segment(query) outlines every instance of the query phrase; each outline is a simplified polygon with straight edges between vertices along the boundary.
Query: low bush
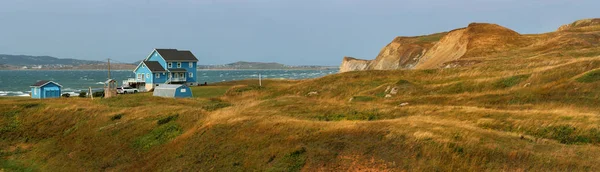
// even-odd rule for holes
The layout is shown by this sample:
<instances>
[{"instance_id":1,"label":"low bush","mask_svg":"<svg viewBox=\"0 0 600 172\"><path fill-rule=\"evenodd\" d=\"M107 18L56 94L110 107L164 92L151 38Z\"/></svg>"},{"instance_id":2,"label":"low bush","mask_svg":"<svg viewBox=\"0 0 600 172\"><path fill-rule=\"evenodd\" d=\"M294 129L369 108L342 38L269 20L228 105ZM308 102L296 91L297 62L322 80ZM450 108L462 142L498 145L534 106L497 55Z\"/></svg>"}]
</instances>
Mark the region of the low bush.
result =
<instances>
[{"instance_id":1,"label":"low bush","mask_svg":"<svg viewBox=\"0 0 600 172\"><path fill-rule=\"evenodd\" d=\"M306 164L306 160L307 156L305 155L306 153L306 148L303 147L288 154L287 154L279 160L278 159L277 163L270 169L266 171L301 171L302 167Z\"/></svg>"},{"instance_id":2,"label":"low bush","mask_svg":"<svg viewBox=\"0 0 600 172\"><path fill-rule=\"evenodd\" d=\"M136 148L143 150L148 150L153 147L159 145L163 144L175 138L181 134L182 133L182 129L175 123L167 123L169 124L158 126L160 127L156 128L149 133L142 136L136 139L133 145Z\"/></svg>"},{"instance_id":3,"label":"low bush","mask_svg":"<svg viewBox=\"0 0 600 172\"><path fill-rule=\"evenodd\" d=\"M93 95L93 97L104 97L104 92L95 92L91 95Z\"/></svg>"},{"instance_id":4,"label":"low bush","mask_svg":"<svg viewBox=\"0 0 600 172\"><path fill-rule=\"evenodd\" d=\"M112 121L121 119L123 115L124 114L117 114L115 115L110 118Z\"/></svg>"},{"instance_id":5,"label":"low bush","mask_svg":"<svg viewBox=\"0 0 600 172\"><path fill-rule=\"evenodd\" d=\"M177 113L176 115L172 115L162 118L157 121L157 124L160 125L168 123L178 118L179 115Z\"/></svg>"},{"instance_id":6,"label":"low bush","mask_svg":"<svg viewBox=\"0 0 600 172\"><path fill-rule=\"evenodd\" d=\"M590 83L595 82L600 80L600 70L594 70L586 73L582 76L576 79L576 81L583 83Z\"/></svg>"},{"instance_id":7,"label":"low bush","mask_svg":"<svg viewBox=\"0 0 600 172\"><path fill-rule=\"evenodd\" d=\"M83 97L81 98L87 97L87 92L80 92L78 96L79 97Z\"/></svg>"},{"instance_id":8,"label":"low bush","mask_svg":"<svg viewBox=\"0 0 600 172\"><path fill-rule=\"evenodd\" d=\"M41 106L41 104L37 103L28 103L24 104L21 104L20 106L26 109L33 108Z\"/></svg>"},{"instance_id":9,"label":"low bush","mask_svg":"<svg viewBox=\"0 0 600 172\"><path fill-rule=\"evenodd\" d=\"M215 98L211 98L211 101L202 106L203 109L209 111L213 111L227 107L231 106L232 104L228 102L222 101L221 99Z\"/></svg>"},{"instance_id":10,"label":"low bush","mask_svg":"<svg viewBox=\"0 0 600 172\"><path fill-rule=\"evenodd\" d=\"M497 88L507 88L512 87L526 80L531 76L529 75L517 75L506 78L503 78L495 82L494 85Z\"/></svg>"}]
</instances>

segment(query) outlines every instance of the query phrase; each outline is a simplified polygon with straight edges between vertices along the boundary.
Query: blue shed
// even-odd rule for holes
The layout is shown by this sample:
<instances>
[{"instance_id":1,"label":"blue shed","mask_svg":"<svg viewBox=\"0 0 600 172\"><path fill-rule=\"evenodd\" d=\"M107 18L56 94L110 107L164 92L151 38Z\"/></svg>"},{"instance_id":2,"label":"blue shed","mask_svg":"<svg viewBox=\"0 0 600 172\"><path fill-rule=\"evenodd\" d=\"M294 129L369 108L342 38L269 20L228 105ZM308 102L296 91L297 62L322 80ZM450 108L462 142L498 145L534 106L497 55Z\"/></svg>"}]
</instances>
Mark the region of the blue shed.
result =
<instances>
[{"instance_id":1,"label":"blue shed","mask_svg":"<svg viewBox=\"0 0 600 172\"><path fill-rule=\"evenodd\" d=\"M154 88L153 96L165 97L170 98L181 98L192 97L192 93L191 89L187 86L186 85L168 84L163 84Z\"/></svg>"},{"instance_id":2,"label":"blue shed","mask_svg":"<svg viewBox=\"0 0 600 172\"><path fill-rule=\"evenodd\" d=\"M40 99L51 98L60 98L61 94L61 90L62 86L59 84L53 81L42 80L32 85L31 86L31 97L34 98Z\"/></svg>"}]
</instances>

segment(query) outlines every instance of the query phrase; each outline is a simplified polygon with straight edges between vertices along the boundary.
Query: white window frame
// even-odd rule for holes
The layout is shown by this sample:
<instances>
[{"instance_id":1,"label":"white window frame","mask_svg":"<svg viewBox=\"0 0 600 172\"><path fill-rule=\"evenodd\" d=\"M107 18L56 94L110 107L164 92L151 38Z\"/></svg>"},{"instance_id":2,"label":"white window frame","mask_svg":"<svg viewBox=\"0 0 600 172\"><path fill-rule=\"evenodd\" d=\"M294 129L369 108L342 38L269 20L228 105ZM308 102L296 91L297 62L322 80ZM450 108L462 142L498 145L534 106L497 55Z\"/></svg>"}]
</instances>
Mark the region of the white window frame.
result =
<instances>
[{"instance_id":1,"label":"white window frame","mask_svg":"<svg viewBox=\"0 0 600 172\"><path fill-rule=\"evenodd\" d=\"M149 79L151 75L149 74L151 73L147 73L146 76L147 79Z\"/></svg>"},{"instance_id":2,"label":"white window frame","mask_svg":"<svg viewBox=\"0 0 600 172\"><path fill-rule=\"evenodd\" d=\"M137 80L142 80L143 78L143 74L138 73L137 76Z\"/></svg>"},{"instance_id":3,"label":"white window frame","mask_svg":"<svg viewBox=\"0 0 600 172\"><path fill-rule=\"evenodd\" d=\"M178 62L177 64L177 68L181 68L182 66L182 62Z\"/></svg>"},{"instance_id":4,"label":"white window frame","mask_svg":"<svg viewBox=\"0 0 600 172\"><path fill-rule=\"evenodd\" d=\"M142 69L145 68L145 65L143 64L141 65Z\"/></svg>"},{"instance_id":5,"label":"white window frame","mask_svg":"<svg viewBox=\"0 0 600 172\"><path fill-rule=\"evenodd\" d=\"M172 63L170 63L172 62L168 63L168 68L172 68Z\"/></svg>"},{"instance_id":6,"label":"white window frame","mask_svg":"<svg viewBox=\"0 0 600 172\"><path fill-rule=\"evenodd\" d=\"M180 92L185 93L186 91L185 87L184 89L183 87L180 91Z\"/></svg>"},{"instance_id":7,"label":"white window frame","mask_svg":"<svg viewBox=\"0 0 600 172\"><path fill-rule=\"evenodd\" d=\"M34 95L37 95L37 89L39 88L34 88Z\"/></svg>"},{"instance_id":8,"label":"white window frame","mask_svg":"<svg viewBox=\"0 0 600 172\"><path fill-rule=\"evenodd\" d=\"M160 73L156 73L155 76L156 78L160 78Z\"/></svg>"},{"instance_id":9,"label":"white window frame","mask_svg":"<svg viewBox=\"0 0 600 172\"><path fill-rule=\"evenodd\" d=\"M193 68L193 62L189 62L188 65L189 63L189 68Z\"/></svg>"},{"instance_id":10,"label":"white window frame","mask_svg":"<svg viewBox=\"0 0 600 172\"><path fill-rule=\"evenodd\" d=\"M193 73L191 72L189 72L189 77L193 77Z\"/></svg>"}]
</instances>

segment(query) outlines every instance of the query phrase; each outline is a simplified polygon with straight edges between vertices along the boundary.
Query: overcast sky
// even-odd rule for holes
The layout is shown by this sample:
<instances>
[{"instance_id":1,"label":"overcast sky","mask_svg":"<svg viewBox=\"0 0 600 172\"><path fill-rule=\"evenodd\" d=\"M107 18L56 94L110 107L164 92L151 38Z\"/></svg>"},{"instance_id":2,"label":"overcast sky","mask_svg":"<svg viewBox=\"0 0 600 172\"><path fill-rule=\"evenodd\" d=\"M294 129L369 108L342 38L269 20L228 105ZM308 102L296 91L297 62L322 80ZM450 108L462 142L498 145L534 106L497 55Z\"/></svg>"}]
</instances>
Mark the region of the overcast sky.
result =
<instances>
[{"instance_id":1,"label":"overcast sky","mask_svg":"<svg viewBox=\"0 0 600 172\"><path fill-rule=\"evenodd\" d=\"M372 60L380 50L396 36L414 36L446 31L466 26L472 22L483 22L496 23L522 33L540 33L554 31L561 25L585 18L600 17L600 0L391 0L176 0L0 0L0 54L48 55L63 58L102 60L109 58L124 62L131 62L144 59L153 48L173 48L191 50L199 59L201 64L223 64L238 61L276 62L293 65L339 65L344 55Z\"/></svg>"}]
</instances>

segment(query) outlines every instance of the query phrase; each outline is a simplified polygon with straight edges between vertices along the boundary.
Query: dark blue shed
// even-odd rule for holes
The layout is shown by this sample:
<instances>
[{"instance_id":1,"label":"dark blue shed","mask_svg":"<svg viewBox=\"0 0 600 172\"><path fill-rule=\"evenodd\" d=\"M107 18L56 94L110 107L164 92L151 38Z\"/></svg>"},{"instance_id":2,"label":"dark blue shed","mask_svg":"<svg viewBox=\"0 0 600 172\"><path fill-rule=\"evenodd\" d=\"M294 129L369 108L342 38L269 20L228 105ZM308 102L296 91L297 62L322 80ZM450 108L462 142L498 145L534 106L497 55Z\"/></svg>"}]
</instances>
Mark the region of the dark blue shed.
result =
<instances>
[{"instance_id":1,"label":"dark blue shed","mask_svg":"<svg viewBox=\"0 0 600 172\"><path fill-rule=\"evenodd\" d=\"M154 88L153 96L165 97L170 98L181 98L192 97L192 92L190 88L185 85L169 84L163 84Z\"/></svg>"},{"instance_id":2,"label":"dark blue shed","mask_svg":"<svg viewBox=\"0 0 600 172\"><path fill-rule=\"evenodd\" d=\"M59 84L53 81L42 80L32 85L31 86L31 97L34 98L40 99L51 98L59 98L61 95L61 90L62 86Z\"/></svg>"}]
</instances>

